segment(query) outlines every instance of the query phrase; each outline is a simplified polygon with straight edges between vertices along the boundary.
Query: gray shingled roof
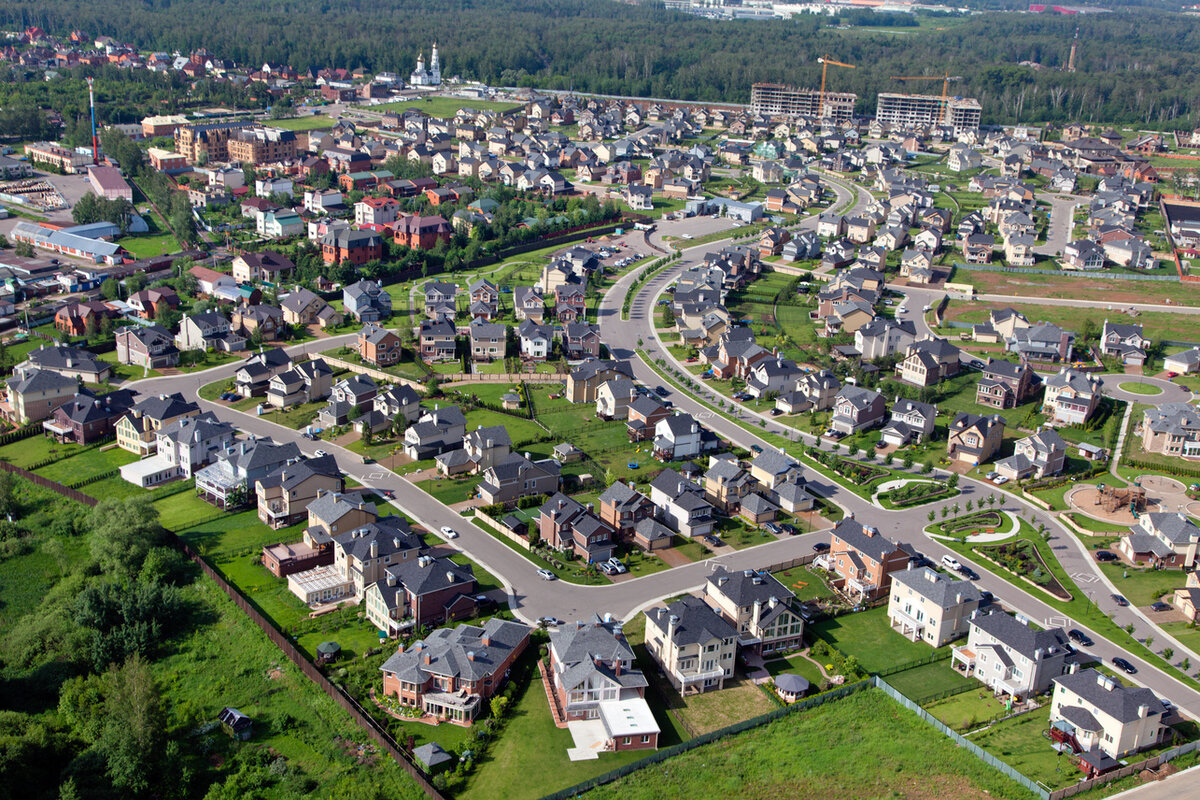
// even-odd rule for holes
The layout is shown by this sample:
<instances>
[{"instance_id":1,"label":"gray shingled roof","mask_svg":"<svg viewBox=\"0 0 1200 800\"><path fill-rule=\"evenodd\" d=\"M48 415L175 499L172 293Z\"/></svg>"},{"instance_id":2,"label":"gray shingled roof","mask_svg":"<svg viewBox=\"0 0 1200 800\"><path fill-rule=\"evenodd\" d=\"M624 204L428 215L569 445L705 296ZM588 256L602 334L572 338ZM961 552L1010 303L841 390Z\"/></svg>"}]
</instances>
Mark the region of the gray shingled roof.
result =
<instances>
[{"instance_id":1,"label":"gray shingled roof","mask_svg":"<svg viewBox=\"0 0 1200 800\"><path fill-rule=\"evenodd\" d=\"M910 569L892 573L892 581L909 588L943 609L951 608L961 603L981 600L981 593L970 581L959 580L937 572L927 567L918 569Z\"/></svg>"},{"instance_id":2,"label":"gray shingled roof","mask_svg":"<svg viewBox=\"0 0 1200 800\"><path fill-rule=\"evenodd\" d=\"M666 634L669 630L671 616L677 617L672 641L678 646L707 643L713 639L731 639L737 634L734 626L719 615L701 599L689 595L664 607L655 607L645 611L646 616Z\"/></svg>"},{"instance_id":3,"label":"gray shingled roof","mask_svg":"<svg viewBox=\"0 0 1200 800\"><path fill-rule=\"evenodd\" d=\"M467 681L479 681L493 674L512 652L530 637L531 628L520 623L492 618L482 628L469 625L434 630L425 640L416 642L408 650L394 654L381 667L382 671L395 673L402 681L423 684L433 675L462 678ZM425 663L426 654L430 659L430 664Z\"/></svg>"},{"instance_id":4,"label":"gray shingled roof","mask_svg":"<svg viewBox=\"0 0 1200 800\"><path fill-rule=\"evenodd\" d=\"M1147 706L1151 715L1164 713L1166 709L1152 690L1146 688L1125 686L1119 679L1104 675L1094 669L1085 669L1072 674L1055 677L1052 681L1075 693L1094 706L1111 715L1122 723L1139 719L1139 707ZM1097 726L1087 730L1100 730Z\"/></svg>"},{"instance_id":5,"label":"gray shingled roof","mask_svg":"<svg viewBox=\"0 0 1200 800\"><path fill-rule=\"evenodd\" d=\"M979 628L1009 648L1032 660L1036 651L1049 652L1055 649L1062 650L1068 647L1067 634L1060 628L1053 628L1039 631L1019 621L1014 617L1006 613L997 611L987 614L978 614L969 623Z\"/></svg>"}]
</instances>

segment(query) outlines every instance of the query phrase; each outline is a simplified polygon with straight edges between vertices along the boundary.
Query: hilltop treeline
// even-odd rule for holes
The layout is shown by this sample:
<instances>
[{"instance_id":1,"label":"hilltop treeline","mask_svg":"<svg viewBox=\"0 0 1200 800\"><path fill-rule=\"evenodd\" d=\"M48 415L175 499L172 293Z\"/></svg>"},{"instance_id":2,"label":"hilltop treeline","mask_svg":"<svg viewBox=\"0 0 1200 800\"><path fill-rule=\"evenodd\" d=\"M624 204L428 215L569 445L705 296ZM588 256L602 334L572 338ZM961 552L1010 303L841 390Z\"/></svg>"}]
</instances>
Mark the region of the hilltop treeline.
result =
<instances>
[{"instance_id":1,"label":"hilltop treeline","mask_svg":"<svg viewBox=\"0 0 1200 800\"><path fill-rule=\"evenodd\" d=\"M0 6L0 25L15 28L35 24L60 35L76 28L159 50L187 52L201 47L242 64L288 63L299 69L329 66L394 71L406 76L419 52L439 42L444 74L493 83L651 97L746 102L753 81L774 81L816 88L821 78L816 58L824 53L859 66L856 70L831 69L830 89L859 93L861 113L872 113L878 91L941 91L936 83L903 85L888 76L942 73L964 76L952 91L981 99L985 122L1095 120L1186 126L1200 105L1200 84L1193 80L1200 62L1200 19L1149 8L1106 14L1068 16L988 13L900 31L836 30L827 17L803 16L776 22L728 22L707 20L648 5L616 4L607 0L385 0L295 0L283 6L261 0L12 0ZM1081 30L1077 73L1062 71L1076 26ZM1042 69L1019 65L1022 61L1041 63Z\"/></svg>"}]
</instances>

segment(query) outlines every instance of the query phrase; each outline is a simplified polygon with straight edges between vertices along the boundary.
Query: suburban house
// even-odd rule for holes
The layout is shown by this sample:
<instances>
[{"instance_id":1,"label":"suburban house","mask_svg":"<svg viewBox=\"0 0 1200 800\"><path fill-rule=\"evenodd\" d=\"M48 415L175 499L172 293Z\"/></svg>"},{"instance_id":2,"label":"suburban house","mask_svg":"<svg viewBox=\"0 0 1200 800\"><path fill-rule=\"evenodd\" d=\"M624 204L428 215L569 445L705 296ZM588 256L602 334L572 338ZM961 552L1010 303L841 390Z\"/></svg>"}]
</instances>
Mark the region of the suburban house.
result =
<instances>
[{"instance_id":1,"label":"suburban house","mask_svg":"<svg viewBox=\"0 0 1200 800\"><path fill-rule=\"evenodd\" d=\"M1173 402L1145 408L1140 425L1140 430L1142 449L1149 453L1156 453L1191 459L1200 458L1200 413L1195 406L1180 402Z\"/></svg>"},{"instance_id":2,"label":"suburban house","mask_svg":"<svg viewBox=\"0 0 1200 800\"><path fill-rule=\"evenodd\" d=\"M528 645L531 628L520 623L492 618L482 627L465 625L454 628L439 628L406 650L401 649L382 664L384 696L395 697L402 705L420 709L423 715L463 725L470 725L482 706L503 686L515 661Z\"/></svg>"},{"instance_id":3,"label":"suburban house","mask_svg":"<svg viewBox=\"0 0 1200 800\"><path fill-rule=\"evenodd\" d=\"M511 439L504 425L480 426L464 435L462 447L441 453L435 459L438 471L447 476L464 473L477 474L506 459L511 451Z\"/></svg>"},{"instance_id":4,"label":"suburban house","mask_svg":"<svg viewBox=\"0 0 1200 800\"><path fill-rule=\"evenodd\" d=\"M830 425L831 429L848 435L880 425L884 422L886 414L886 401L881 393L853 385L845 385L838 392L834 401L833 413Z\"/></svg>"},{"instance_id":5,"label":"suburban house","mask_svg":"<svg viewBox=\"0 0 1200 800\"><path fill-rule=\"evenodd\" d=\"M1011 480L1023 480L1027 478L1040 478L1059 474L1064 469L1068 445L1054 429L1043 429L1032 435L1018 440L1015 444L1014 455L995 462L995 471Z\"/></svg>"},{"instance_id":6,"label":"suburban house","mask_svg":"<svg viewBox=\"0 0 1200 800\"><path fill-rule=\"evenodd\" d=\"M710 502L705 499L702 487L669 467L658 474L651 483L651 500L656 510L656 517L672 530L687 538L692 538L711 534L715 526L714 509Z\"/></svg>"},{"instance_id":7,"label":"suburban house","mask_svg":"<svg viewBox=\"0 0 1200 800\"><path fill-rule=\"evenodd\" d=\"M420 324L418 335L418 344L422 360L428 362L453 360L456 356L456 347L457 330L451 322L441 321L423 320Z\"/></svg>"},{"instance_id":8,"label":"suburban house","mask_svg":"<svg viewBox=\"0 0 1200 800\"><path fill-rule=\"evenodd\" d=\"M211 463L219 452L234 446L236 431L232 425L220 421L210 412L193 416L182 416L163 426L155 432L155 445L154 454L120 468L121 478L144 489L174 479L191 477L200 469Z\"/></svg>"},{"instance_id":9,"label":"suburban house","mask_svg":"<svg viewBox=\"0 0 1200 800\"><path fill-rule=\"evenodd\" d=\"M295 365L290 369L275 375L269 380L266 395L267 404L276 408L286 409L299 404L316 402L328 398L331 392L332 370L322 358L316 358Z\"/></svg>"},{"instance_id":10,"label":"suburban house","mask_svg":"<svg viewBox=\"0 0 1200 800\"><path fill-rule=\"evenodd\" d=\"M1144 512L1138 516L1138 527L1132 528L1130 533L1122 537L1114 549L1134 563L1145 562L1157 567L1179 567L1189 571L1196 563L1197 551L1200 546L1200 527L1181 512L1164 512Z\"/></svg>"},{"instance_id":11,"label":"suburban house","mask_svg":"<svg viewBox=\"0 0 1200 800\"><path fill-rule=\"evenodd\" d=\"M753 493L757 488L756 482L747 470L743 469L740 463L734 458L713 458L711 466L704 476L705 497L714 505L726 513L737 513L743 499Z\"/></svg>"},{"instance_id":12,"label":"suburban house","mask_svg":"<svg viewBox=\"0 0 1200 800\"><path fill-rule=\"evenodd\" d=\"M976 677L998 695L1007 695L1019 700L1046 692L1051 686L1054 678L1065 675L1074 663L1066 632L1061 628L1036 630L1022 618L1012 616L999 610L989 613L977 612L968 622L968 642L952 649L951 666L966 675Z\"/></svg>"},{"instance_id":13,"label":"suburban house","mask_svg":"<svg viewBox=\"0 0 1200 800\"><path fill-rule=\"evenodd\" d=\"M446 557L437 558L426 555L399 561L383 568L384 577L366 586L364 592L364 605L367 618L378 629L393 637L404 631L425 626L433 626L448 621L473 615L477 607L475 596L477 585L471 564L459 565Z\"/></svg>"},{"instance_id":14,"label":"suburban house","mask_svg":"<svg viewBox=\"0 0 1200 800\"><path fill-rule=\"evenodd\" d=\"M44 431L61 443L87 444L113 434L116 422L125 415L133 404L133 392L126 390L116 390L103 395L79 394L54 410L50 418L43 421L42 426Z\"/></svg>"},{"instance_id":15,"label":"suburban house","mask_svg":"<svg viewBox=\"0 0 1200 800\"><path fill-rule=\"evenodd\" d=\"M556 493L539 510L539 534L554 549L574 553L586 563L599 563L612 557L615 550L614 531L588 508L567 495Z\"/></svg>"},{"instance_id":16,"label":"suburban house","mask_svg":"<svg viewBox=\"0 0 1200 800\"><path fill-rule=\"evenodd\" d=\"M650 499L630 485L619 480L613 482L598 498L600 519L616 532L619 538L626 541L632 538L639 523L647 519L652 519L654 514L654 506Z\"/></svg>"},{"instance_id":17,"label":"suburban house","mask_svg":"<svg viewBox=\"0 0 1200 800\"><path fill-rule=\"evenodd\" d=\"M58 374L65 378L93 384L104 383L111 375L111 365L100 359L92 352L65 345L51 345L41 344L38 348L27 352L26 359L14 368L14 372L27 372L33 370Z\"/></svg>"},{"instance_id":18,"label":"suburban house","mask_svg":"<svg viewBox=\"0 0 1200 800\"><path fill-rule=\"evenodd\" d=\"M170 395L163 394L145 397L132 406L129 410L116 424L117 445L122 449L140 456L150 455L156 451L157 443L156 434L159 429L181 417L198 415L201 411L196 403L185 400L182 394L177 393Z\"/></svg>"},{"instance_id":19,"label":"suburban house","mask_svg":"<svg viewBox=\"0 0 1200 800\"><path fill-rule=\"evenodd\" d=\"M531 320L539 325L544 321L545 307L541 286L519 286L514 288L513 295L513 306L515 314L517 320Z\"/></svg>"},{"instance_id":20,"label":"suburban house","mask_svg":"<svg viewBox=\"0 0 1200 800\"><path fill-rule=\"evenodd\" d=\"M268 282L278 284L282 279L290 277L294 273L295 266L289 259L274 251L244 252L232 260L232 276L237 283Z\"/></svg>"},{"instance_id":21,"label":"suburban house","mask_svg":"<svg viewBox=\"0 0 1200 800\"><path fill-rule=\"evenodd\" d=\"M564 720L598 720L603 727L606 750L657 749L659 728L644 697L648 681L637 667L634 653L622 631L622 625L607 615L603 618L597 615L590 623L581 621L561 626L550 633L549 654L553 687L555 717Z\"/></svg>"},{"instance_id":22,"label":"suburban house","mask_svg":"<svg viewBox=\"0 0 1200 800\"><path fill-rule=\"evenodd\" d=\"M77 379L63 376L54 372L32 368L18 368L5 382L7 397L0 410L7 421L19 425L27 425L50 417L56 409L70 401L80 392L82 387Z\"/></svg>"},{"instance_id":23,"label":"suburban house","mask_svg":"<svg viewBox=\"0 0 1200 800\"><path fill-rule=\"evenodd\" d=\"M1047 423L1055 426L1070 425L1083 425L1089 420L1099 406L1103 381L1099 376L1065 367L1045 380L1046 389L1042 412L1047 416Z\"/></svg>"},{"instance_id":24,"label":"suburban house","mask_svg":"<svg viewBox=\"0 0 1200 800\"><path fill-rule=\"evenodd\" d=\"M356 346L359 356L363 363L378 367L392 366L400 361L403 349L399 336L392 331L382 328L374 323L368 323L358 332Z\"/></svg>"},{"instance_id":25,"label":"suburban house","mask_svg":"<svg viewBox=\"0 0 1200 800\"><path fill-rule=\"evenodd\" d=\"M1162 369L1180 374L1190 374L1200 370L1200 347L1194 347L1175 354L1165 356Z\"/></svg>"},{"instance_id":26,"label":"suburban house","mask_svg":"<svg viewBox=\"0 0 1200 800\"><path fill-rule=\"evenodd\" d=\"M471 356L474 361L489 362L505 356L508 327L504 324L486 322L479 319L473 319L469 327Z\"/></svg>"},{"instance_id":27,"label":"suburban house","mask_svg":"<svg viewBox=\"0 0 1200 800\"><path fill-rule=\"evenodd\" d=\"M404 431L404 453L415 460L433 457L443 452L459 447L466 432L466 422L462 411L456 406L451 405L424 412L418 419Z\"/></svg>"},{"instance_id":28,"label":"suburban house","mask_svg":"<svg viewBox=\"0 0 1200 800\"><path fill-rule=\"evenodd\" d=\"M1017 326L1011 335L1005 338L1007 351L1016 353L1023 359L1042 362L1055 363L1070 361L1073 353L1075 333L1064 330L1055 325L1043 322L1024 327Z\"/></svg>"},{"instance_id":29,"label":"suburban house","mask_svg":"<svg viewBox=\"0 0 1200 800\"><path fill-rule=\"evenodd\" d=\"M355 373L335 383L329 393L330 399L326 406L318 412L317 422L325 428L349 423L351 414L357 409L365 414L370 410L368 406L378 393L378 386L369 375L362 373Z\"/></svg>"},{"instance_id":30,"label":"suburban house","mask_svg":"<svg viewBox=\"0 0 1200 800\"><path fill-rule=\"evenodd\" d=\"M195 473L196 494L221 509L235 508L252 499L256 481L285 464L298 460L302 454L295 443L276 444L268 439L252 438L247 440L232 442L225 449L217 450L213 455L213 463Z\"/></svg>"},{"instance_id":31,"label":"suburban house","mask_svg":"<svg viewBox=\"0 0 1200 800\"><path fill-rule=\"evenodd\" d=\"M325 492L334 493L341 492L344 487L344 478L332 456L322 456L284 465L257 480L255 485L259 519L272 528L283 528L308 518L307 505Z\"/></svg>"},{"instance_id":32,"label":"suburban house","mask_svg":"<svg viewBox=\"0 0 1200 800\"><path fill-rule=\"evenodd\" d=\"M527 454L523 455L513 453L483 470L478 488L480 498L487 504L513 504L522 498L549 495L558 491L561 477L561 466L553 459L531 460Z\"/></svg>"},{"instance_id":33,"label":"suburban house","mask_svg":"<svg viewBox=\"0 0 1200 800\"><path fill-rule=\"evenodd\" d=\"M142 367L146 370L168 368L177 366L179 361L179 350L175 345L174 338L166 328L156 324L147 326L135 325L122 327L115 332L115 340L117 359L119 363Z\"/></svg>"},{"instance_id":34,"label":"suburban house","mask_svg":"<svg viewBox=\"0 0 1200 800\"><path fill-rule=\"evenodd\" d=\"M600 354L601 342L598 328L596 325L580 321L566 323L562 326L560 338L564 354L569 360L576 360L590 358L598 358Z\"/></svg>"},{"instance_id":35,"label":"suburban house","mask_svg":"<svg viewBox=\"0 0 1200 800\"><path fill-rule=\"evenodd\" d=\"M1143 365L1147 357L1147 349L1152 342L1142 334L1142 326L1112 323L1105 319L1100 340L1100 350L1102 354L1114 356L1118 358L1122 364L1127 365L1139 366Z\"/></svg>"},{"instance_id":36,"label":"suburban house","mask_svg":"<svg viewBox=\"0 0 1200 800\"><path fill-rule=\"evenodd\" d=\"M633 373L629 363L624 361L591 359L575 367L568 376L566 386L566 397L573 403L595 403L598 389L605 382L618 378L634 379Z\"/></svg>"},{"instance_id":37,"label":"suburban house","mask_svg":"<svg viewBox=\"0 0 1200 800\"><path fill-rule=\"evenodd\" d=\"M997 360L989 357L981 372L981 376L976 388L976 403L999 409L1013 408L1031 400L1042 384L1042 379L1025 360L1015 363L1005 360Z\"/></svg>"},{"instance_id":38,"label":"suburban house","mask_svg":"<svg viewBox=\"0 0 1200 800\"><path fill-rule=\"evenodd\" d=\"M733 677L737 650L737 629L699 598L689 595L664 607L654 607L643 612L646 617L645 645L647 650L659 665L673 687L684 696L723 688L725 679Z\"/></svg>"},{"instance_id":39,"label":"suburban house","mask_svg":"<svg viewBox=\"0 0 1200 800\"><path fill-rule=\"evenodd\" d=\"M910 545L895 543L882 536L876 528L861 523L851 517L846 517L831 530L830 551L821 558L837 576L839 587L847 596L866 601L877 599L887 595L891 587L891 577L896 572L908 569L909 562L918 555Z\"/></svg>"},{"instance_id":40,"label":"suburban house","mask_svg":"<svg viewBox=\"0 0 1200 800\"><path fill-rule=\"evenodd\" d=\"M699 456L703 451L714 449L718 444L717 437L710 431L704 428L689 414L678 412L657 422L654 429L653 454L656 459L663 462L678 461Z\"/></svg>"},{"instance_id":41,"label":"suburban house","mask_svg":"<svg viewBox=\"0 0 1200 800\"><path fill-rule=\"evenodd\" d=\"M521 357L525 359L541 361L546 359L551 353L553 346L553 330L550 326L539 324L528 318L521 322L517 329Z\"/></svg>"},{"instance_id":42,"label":"suburban house","mask_svg":"<svg viewBox=\"0 0 1200 800\"><path fill-rule=\"evenodd\" d=\"M915 323L903 321L899 322L883 317L878 317L854 331L855 347L863 361L871 361L905 352L916 340Z\"/></svg>"},{"instance_id":43,"label":"suburban house","mask_svg":"<svg viewBox=\"0 0 1200 800\"><path fill-rule=\"evenodd\" d=\"M1073 748L1080 761L1080 768L1087 774L1100 773L1119 768L1121 759L1134 753L1159 745L1170 730L1162 721L1168 711L1151 689L1125 686L1119 679L1093 669L1082 669L1054 678L1050 712L1051 737L1056 739L1056 733Z\"/></svg>"},{"instance_id":44,"label":"suburban house","mask_svg":"<svg viewBox=\"0 0 1200 800\"><path fill-rule=\"evenodd\" d=\"M915 442L922 442L933 433L937 414L936 406L929 404L897 397L893 404L890 418L881 431L881 441L899 447Z\"/></svg>"},{"instance_id":45,"label":"suburban house","mask_svg":"<svg viewBox=\"0 0 1200 800\"><path fill-rule=\"evenodd\" d=\"M180 323L178 332L175 337L175 344L180 351L194 350L225 352L231 352L245 349L245 338L231 329L230 321L218 311L207 311L199 314L189 315L185 314Z\"/></svg>"},{"instance_id":46,"label":"suburban house","mask_svg":"<svg viewBox=\"0 0 1200 800\"><path fill-rule=\"evenodd\" d=\"M803 648L804 620L792 606L795 594L770 574L751 570L733 571L717 565L707 577L703 599L737 630L738 650L748 651L760 656Z\"/></svg>"},{"instance_id":47,"label":"suburban house","mask_svg":"<svg viewBox=\"0 0 1200 800\"><path fill-rule=\"evenodd\" d=\"M266 349L247 357L234 374L235 392L245 398L265 395L271 378L290 369L293 365L290 356L281 347Z\"/></svg>"},{"instance_id":48,"label":"suburban house","mask_svg":"<svg viewBox=\"0 0 1200 800\"><path fill-rule=\"evenodd\" d=\"M345 313L353 317L361 323L378 322L391 316L392 310L392 299L381 283L364 279L360 280L343 288L343 305Z\"/></svg>"},{"instance_id":49,"label":"suburban house","mask_svg":"<svg viewBox=\"0 0 1200 800\"><path fill-rule=\"evenodd\" d=\"M959 412L948 426L948 437L947 454L952 459L976 466L983 464L992 459L1001 447L1006 420L999 415L987 416L976 415L969 412Z\"/></svg>"},{"instance_id":50,"label":"suburban house","mask_svg":"<svg viewBox=\"0 0 1200 800\"><path fill-rule=\"evenodd\" d=\"M936 386L939 382L957 374L959 370L959 348L940 338L918 340L908 347L904 360L897 367L898 377L904 382L923 387Z\"/></svg>"},{"instance_id":51,"label":"suburban house","mask_svg":"<svg viewBox=\"0 0 1200 800\"><path fill-rule=\"evenodd\" d=\"M888 609L888 615L892 629L914 642L922 641L937 649L968 633L968 622L983 602L980 592L970 581L958 579L926 567L893 571Z\"/></svg>"},{"instance_id":52,"label":"suburban house","mask_svg":"<svg viewBox=\"0 0 1200 800\"><path fill-rule=\"evenodd\" d=\"M749 474L763 489L774 489L783 484L800 478L802 472L800 463L789 456L782 450L768 449L751 460L749 467Z\"/></svg>"},{"instance_id":53,"label":"suburban house","mask_svg":"<svg viewBox=\"0 0 1200 800\"><path fill-rule=\"evenodd\" d=\"M367 587L386 578L386 568L395 564L417 559L425 549L421 539L403 518L392 516L370 521L337 535L330 535L320 526L311 526L304 531L304 543L318 551L332 551L332 560L312 569L289 574L287 581L289 590L309 607L349 599L359 603L364 597Z\"/></svg>"},{"instance_id":54,"label":"suburban house","mask_svg":"<svg viewBox=\"0 0 1200 800\"><path fill-rule=\"evenodd\" d=\"M343 320L342 314L337 311L318 295L308 289L300 288L288 294L280 303L284 322L289 325L307 325L317 324L323 329L339 326Z\"/></svg>"}]
</instances>

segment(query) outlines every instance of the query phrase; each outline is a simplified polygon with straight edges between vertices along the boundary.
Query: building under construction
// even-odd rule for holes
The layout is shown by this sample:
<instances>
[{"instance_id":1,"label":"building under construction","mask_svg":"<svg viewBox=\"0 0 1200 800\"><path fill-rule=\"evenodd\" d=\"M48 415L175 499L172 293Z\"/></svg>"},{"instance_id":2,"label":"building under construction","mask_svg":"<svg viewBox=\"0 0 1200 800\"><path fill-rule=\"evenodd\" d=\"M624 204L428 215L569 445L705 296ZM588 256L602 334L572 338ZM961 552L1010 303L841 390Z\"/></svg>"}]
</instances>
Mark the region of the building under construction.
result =
<instances>
[{"instance_id":1,"label":"building under construction","mask_svg":"<svg viewBox=\"0 0 1200 800\"><path fill-rule=\"evenodd\" d=\"M857 97L854 93L825 92L822 109L821 94L818 90L798 89L787 85L768 83L754 83L752 87L751 110L756 113L772 116L789 116L828 120L838 123L852 121Z\"/></svg>"},{"instance_id":2,"label":"building under construction","mask_svg":"<svg viewBox=\"0 0 1200 800\"><path fill-rule=\"evenodd\" d=\"M877 121L901 129L930 125L944 124L952 128L957 135L965 131L977 131L981 121L981 106L975 98L943 97L936 95L923 95L892 93L880 93L877 98Z\"/></svg>"}]
</instances>

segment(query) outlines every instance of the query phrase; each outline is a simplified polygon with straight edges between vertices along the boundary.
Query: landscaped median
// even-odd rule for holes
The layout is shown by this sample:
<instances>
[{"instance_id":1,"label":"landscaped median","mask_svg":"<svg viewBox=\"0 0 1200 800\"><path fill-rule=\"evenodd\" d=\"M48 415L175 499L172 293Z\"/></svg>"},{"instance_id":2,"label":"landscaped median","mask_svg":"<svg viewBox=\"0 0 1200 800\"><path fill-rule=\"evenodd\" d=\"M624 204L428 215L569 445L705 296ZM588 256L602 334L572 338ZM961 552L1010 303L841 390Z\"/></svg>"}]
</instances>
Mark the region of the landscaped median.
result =
<instances>
[{"instance_id":1,"label":"landscaped median","mask_svg":"<svg viewBox=\"0 0 1200 800\"><path fill-rule=\"evenodd\" d=\"M877 493L873 496L872 501L888 510L896 510L910 508L932 502L952 498L960 493L956 486L951 486L944 482L924 479L900 479L879 484Z\"/></svg>"}]
</instances>

